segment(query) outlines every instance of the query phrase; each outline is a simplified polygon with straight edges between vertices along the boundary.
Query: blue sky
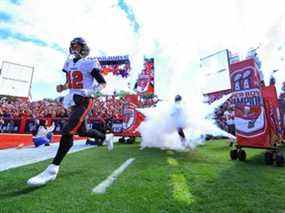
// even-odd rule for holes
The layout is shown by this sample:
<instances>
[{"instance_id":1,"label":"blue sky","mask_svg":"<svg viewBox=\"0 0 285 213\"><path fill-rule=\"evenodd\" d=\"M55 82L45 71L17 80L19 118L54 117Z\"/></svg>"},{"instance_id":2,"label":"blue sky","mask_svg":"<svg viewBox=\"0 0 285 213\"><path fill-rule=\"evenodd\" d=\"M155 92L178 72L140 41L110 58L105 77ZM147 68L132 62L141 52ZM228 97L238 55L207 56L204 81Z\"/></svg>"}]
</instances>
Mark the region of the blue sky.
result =
<instances>
[{"instance_id":1,"label":"blue sky","mask_svg":"<svg viewBox=\"0 0 285 213\"><path fill-rule=\"evenodd\" d=\"M2 10L0 6L0 23L3 23L5 25L0 26L0 42L9 42L14 41L18 43L28 43L32 46L44 48L48 48L58 52L59 54L66 55L67 49L63 44L55 42L48 41L40 36L34 35L27 32L19 31L13 26L19 22L19 18L26 18L24 17L17 17L16 13L12 10L17 10L17 7L20 8L24 6L25 2L24 0L5 0L6 2L5 6L10 9L6 10ZM54 93L54 85L48 82L42 81L38 81L34 79L32 86L32 96L36 95L36 99L42 98L46 97L42 94L46 94L47 97L53 97L58 95ZM118 10L123 12L122 16L126 17L132 30L137 33L139 29L139 25L136 20L132 9L128 7L127 3L123 0L119 0L116 2ZM97 50L101 53L105 53L105 50ZM21 64L26 64L24 60ZM32 65L31 63L27 65ZM64 77L60 79L63 80ZM52 91L48 93L47 91ZM37 70L34 71L37 72Z\"/></svg>"},{"instance_id":2,"label":"blue sky","mask_svg":"<svg viewBox=\"0 0 285 213\"><path fill-rule=\"evenodd\" d=\"M23 0L8 0L13 4L20 5Z\"/></svg>"},{"instance_id":3,"label":"blue sky","mask_svg":"<svg viewBox=\"0 0 285 213\"><path fill-rule=\"evenodd\" d=\"M0 11L0 20L4 22L10 22L12 19L11 15L3 11Z\"/></svg>"},{"instance_id":4,"label":"blue sky","mask_svg":"<svg viewBox=\"0 0 285 213\"><path fill-rule=\"evenodd\" d=\"M48 46L47 42L43 39L32 36L14 31L9 28L4 28L0 27L0 39L4 40L5 39L14 39L25 42L31 42L39 46ZM139 28L139 25L135 18L135 16L131 8L129 8L125 1L126 0L118 0L118 5L121 10L124 11L125 14L133 28L134 32L138 32ZM13 17L15 14L3 11L0 8L0 22L9 23L13 22ZM61 52L65 50L60 45L60 44L55 43L51 43L53 44L50 44L50 47L55 49L56 50ZM6 1L11 3L20 7L24 0L6 0Z\"/></svg>"},{"instance_id":5,"label":"blue sky","mask_svg":"<svg viewBox=\"0 0 285 213\"><path fill-rule=\"evenodd\" d=\"M132 0L81 0L79 4L77 0L48 0L44 1L34 0L1 0L0 5L0 63L5 60L35 66L35 73L32 88L33 98L38 99L46 97L54 98L59 95L55 92L55 85L64 81L64 77L60 71L67 56L69 42L73 37L82 36L87 40L91 50L91 56L106 54L111 55L128 54L132 57L134 74L140 71L143 55L154 56L156 61L156 74L157 90L162 94L175 93L179 90L187 90L189 83L199 90L199 85L194 76L199 72L198 68L200 58L222 49L228 49L243 54L251 47L261 44L260 52L265 72L284 66L279 59L283 54L280 44L284 45L285 32L284 21L284 10L285 2L281 0L275 0L274 2L253 0L249 1L243 0L222 0L218 3L210 0L192 1L181 0L177 1L151 0L140 1Z\"/></svg>"},{"instance_id":6,"label":"blue sky","mask_svg":"<svg viewBox=\"0 0 285 213\"><path fill-rule=\"evenodd\" d=\"M135 17L135 15L132 9L133 8L128 7L128 6L125 1L126 0L118 0L118 5L125 13L127 17L131 23L133 27L134 32L138 32L139 30L139 25Z\"/></svg>"}]
</instances>

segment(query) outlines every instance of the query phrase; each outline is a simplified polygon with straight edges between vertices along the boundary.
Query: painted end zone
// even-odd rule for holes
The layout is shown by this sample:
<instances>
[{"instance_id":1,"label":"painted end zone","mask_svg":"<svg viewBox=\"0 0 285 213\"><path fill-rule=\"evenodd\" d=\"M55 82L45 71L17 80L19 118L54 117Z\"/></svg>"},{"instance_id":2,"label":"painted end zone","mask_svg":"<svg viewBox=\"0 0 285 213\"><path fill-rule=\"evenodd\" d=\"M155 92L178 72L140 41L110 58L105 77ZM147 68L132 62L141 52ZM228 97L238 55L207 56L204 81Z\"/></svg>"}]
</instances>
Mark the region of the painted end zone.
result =
<instances>
[{"instance_id":1,"label":"painted end zone","mask_svg":"<svg viewBox=\"0 0 285 213\"><path fill-rule=\"evenodd\" d=\"M1 133L0 136L0 149L12 148L20 146L26 146L33 145L32 138L32 134L15 134ZM61 135L53 135L52 140L52 142L59 142L61 137ZM80 137L76 135L74 137L75 140L81 139L85 139L82 137Z\"/></svg>"}]
</instances>

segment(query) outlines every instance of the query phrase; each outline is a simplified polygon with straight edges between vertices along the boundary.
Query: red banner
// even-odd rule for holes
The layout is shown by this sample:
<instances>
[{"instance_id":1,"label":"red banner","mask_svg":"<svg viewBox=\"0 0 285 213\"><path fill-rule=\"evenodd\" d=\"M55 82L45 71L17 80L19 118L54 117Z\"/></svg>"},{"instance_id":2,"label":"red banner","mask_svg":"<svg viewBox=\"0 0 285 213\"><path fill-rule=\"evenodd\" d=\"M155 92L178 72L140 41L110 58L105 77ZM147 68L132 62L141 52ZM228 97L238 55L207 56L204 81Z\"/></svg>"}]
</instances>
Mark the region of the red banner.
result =
<instances>
[{"instance_id":1,"label":"red banner","mask_svg":"<svg viewBox=\"0 0 285 213\"><path fill-rule=\"evenodd\" d=\"M274 85L270 85L270 86L262 88L262 93L264 100L267 118L268 123L270 128L270 133L271 137L273 140L277 140L282 138L282 132L281 123L279 106L276 89Z\"/></svg>"},{"instance_id":2,"label":"red banner","mask_svg":"<svg viewBox=\"0 0 285 213\"><path fill-rule=\"evenodd\" d=\"M263 100L259 74L258 69L253 58L230 65L230 70L231 84L233 93L232 96L232 101L235 105L235 123L236 127L237 143L242 146L253 147L258 147L263 148L271 146L270 142L271 142L269 131L268 124L266 117L265 105Z\"/></svg>"},{"instance_id":3,"label":"red banner","mask_svg":"<svg viewBox=\"0 0 285 213\"><path fill-rule=\"evenodd\" d=\"M137 95L126 95L124 98L125 101L132 104L136 107L139 107L140 105L139 100L139 96Z\"/></svg>"},{"instance_id":4,"label":"red banner","mask_svg":"<svg viewBox=\"0 0 285 213\"><path fill-rule=\"evenodd\" d=\"M154 60L153 58L151 59L145 59L144 62L144 68L140 74L136 83L135 89L138 94L148 94L146 95L154 94Z\"/></svg>"}]
</instances>

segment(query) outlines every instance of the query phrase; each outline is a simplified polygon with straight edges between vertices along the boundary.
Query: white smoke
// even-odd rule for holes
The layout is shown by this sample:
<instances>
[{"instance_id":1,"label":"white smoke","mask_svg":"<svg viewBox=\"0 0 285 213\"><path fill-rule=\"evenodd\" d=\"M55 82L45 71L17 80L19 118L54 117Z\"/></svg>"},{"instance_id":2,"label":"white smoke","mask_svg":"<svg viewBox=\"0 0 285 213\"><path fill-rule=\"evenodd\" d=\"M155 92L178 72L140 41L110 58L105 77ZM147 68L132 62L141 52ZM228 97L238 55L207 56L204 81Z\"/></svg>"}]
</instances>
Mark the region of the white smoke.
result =
<instances>
[{"instance_id":1,"label":"white smoke","mask_svg":"<svg viewBox=\"0 0 285 213\"><path fill-rule=\"evenodd\" d=\"M142 137L141 148L154 147L164 149L169 149L181 151L188 149L182 143L177 131L176 124L177 122L184 123L184 130L188 144L193 149L205 142L206 136L207 134L215 136L225 136L234 139L235 137L217 127L213 118L214 110L226 101L230 95L227 95L212 105L204 104L193 97L185 96L183 98L183 112L181 117L172 117L171 115L174 102L174 97L170 97L170 99L159 103L157 107L141 111L146 115L146 119L139 128Z\"/></svg>"},{"instance_id":2,"label":"white smoke","mask_svg":"<svg viewBox=\"0 0 285 213\"><path fill-rule=\"evenodd\" d=\"M260 43L268 48L259 49L263 66L263 71L267 82L270 71L278 64L272 59L277 57L276 51L280 43L285 36L282 12L280 8L285 6L285 1L263 2L255 0L249 2L242 0L233 1L223 0L218 2L203 0L198 2L186 1L140 1L126 0L132 8L141 27L139 32L141 37L139 41L143 44L147 41L147 50L155 55L155 69L156 93L164 100L158 108L147 114L147 120L140 128L143 138L143 147L156 146L180 149L179 137L169 119L169 108L176 94L181 94L186 104L187 122L186 134L190 141L196 141L205 134L231 136L218 128L209 114L213 113L215 107L203 104L203 99L201 95L203 79L203 75L199 68L199 59L219 50L228 49L238 53L242 56L246 56L246 51L252 47L257 47ZM278 39L274 36L278 32Z\"/></svg>"},{"instance_id":3,"label":"white smoke","mask_svg":"<svg viewBox=\"0 0 285 213\"><path fill-rule=\"evenodd\" d=\"M284 38L285 34L285 17L284 15L279 17L275 23L269 28L264 41L261 45L259 51L263 65L263 70L265 73L265 82L269 82L271 75L275 78L276 82L276 86L278 94L281 92L282 83L285 81L285 77L283 73L283 70L285 70L285 42Z\"/></svg>"}]
</instances>

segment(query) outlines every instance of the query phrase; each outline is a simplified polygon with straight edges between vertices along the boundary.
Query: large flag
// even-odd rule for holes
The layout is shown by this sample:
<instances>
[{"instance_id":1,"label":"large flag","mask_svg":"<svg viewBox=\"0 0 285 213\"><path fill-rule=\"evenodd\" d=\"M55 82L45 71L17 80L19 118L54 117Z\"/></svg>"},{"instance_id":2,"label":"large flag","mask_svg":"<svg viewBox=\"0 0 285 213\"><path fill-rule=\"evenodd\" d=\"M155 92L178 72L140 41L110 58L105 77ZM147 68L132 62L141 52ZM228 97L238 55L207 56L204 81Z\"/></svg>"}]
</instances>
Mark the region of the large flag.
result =
<instances>
[{"instance_id":1,"label":"large flag","mask_svg":"<svg viewBox=\"0 0 285 213\"><path fill-rule=\"evenodd\" d=\"M231 99L235 106L235 120L237 140L238 144L242 146L251 147L258 147L262 148L271 147L270 129L266 115L265 104L263 99L261 83L257 65L253 59L249 59L237 63L231 64L230 71L231 82L232 90L232 97Z\"/></svg>"},{"instance_id":2,"label":"large flag","mask_svg":"<svg viewBox=\"0 0 285 213\"><path fill-rule=\"evenodd\" d=\"M155 90L154 83L154 58L150 58L152 59L144 59L144 67L140 74L139 75L137 81L135 85L135 89L138 94L145 95L149 95L154 94L154 88Z\"/></svg>"}]
</instances>

